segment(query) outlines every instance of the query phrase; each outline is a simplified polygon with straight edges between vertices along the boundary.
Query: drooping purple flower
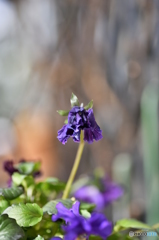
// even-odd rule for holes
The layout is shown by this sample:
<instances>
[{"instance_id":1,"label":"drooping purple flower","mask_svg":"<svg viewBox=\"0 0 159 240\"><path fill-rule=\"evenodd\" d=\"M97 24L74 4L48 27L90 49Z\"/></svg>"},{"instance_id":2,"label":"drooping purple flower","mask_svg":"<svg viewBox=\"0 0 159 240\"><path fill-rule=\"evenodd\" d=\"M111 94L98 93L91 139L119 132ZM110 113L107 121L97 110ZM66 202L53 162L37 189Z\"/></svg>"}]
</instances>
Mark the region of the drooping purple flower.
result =
<instances>
[{"instance_id":1,"label":"drooping purple flower","mask_svg":"<svg viewBox=\"0 0 159 240\"><path fill-rule=\"evenodd\" d=\"M93 203L96 205L96 210L100 211L102 210L109 204L121 197L124 193L124 188L119 185L113 182L112 182L106 178L107 179L100 179L102 188L101 189L99 188L95 185L89 185L83 186L76 191L75 190L74 196L76 199L84 202Z\"/></svg>"},{"instance_id":2,"label":"drooping purple flower","mask_svg":"<svg viewBox=\"0 0 159 240\"><path fill-rule=\"evenodd\" d=\"M58 137L57 137L64 145L71 136L75 142L79 142L80 140L80 136L81 130L84 130L84 141L91 143L95 140L97 141L101 139L102 137L102 132L100 128L97 124L94 117L93 110L91 109L86 110L82 107L74 106L70 111L68 115L68 124L64 125L58 132Z\"/></svg>"},{"instance_id":3,"label":"drooping purple flower","mask_svg":"<svg viewBox=\"0 0 159 240\"><path fill-rule=\"evenodd\" d=\"M66 225L62 226L65 233L64 240L75 240L77 237L84 236L88 239L91 234L99 236L103 239L107 239L107 237L111 234L112 230L112 223L107 220L103 214L93 212L90 218L86 218L79 214L79 208L80 204L78 201L73 205L72 209L67 209L62 203L58 203L56 206L57 210L57 214L56 214L52 216L52 220L55 221L59 219L63 219L65 221Z\"/></svg>"}]
</instances>

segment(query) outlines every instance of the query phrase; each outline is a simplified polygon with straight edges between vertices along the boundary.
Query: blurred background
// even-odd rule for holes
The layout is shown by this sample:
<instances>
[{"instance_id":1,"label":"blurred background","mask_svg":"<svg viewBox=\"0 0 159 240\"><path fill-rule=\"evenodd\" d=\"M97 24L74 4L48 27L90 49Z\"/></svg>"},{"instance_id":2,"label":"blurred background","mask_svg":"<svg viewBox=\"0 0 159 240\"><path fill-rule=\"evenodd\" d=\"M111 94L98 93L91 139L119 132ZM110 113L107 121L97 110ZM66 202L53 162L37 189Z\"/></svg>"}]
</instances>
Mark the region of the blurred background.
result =
<instances>
[{"instance_id":1,"label":"blurred background","mask_svg":"<svg viewBox=\"0 0 159 240\"><path fill-rule=\"evenodd\" d=\"M17 161L22 158L29 160L41 160L42 164L43 177L55 175L63 180L67 179L74 160L78 145L71 140L64 146L57 140L57 131L63 126L64 118L58 115L56 109L70 109L70 97L72 92L77 95L80 101L86 104L93 99L96 119L103 132L103 140L92 145L86 144L79 170L77 175L90 173L97 167L101 166L110 177L126 186L126 193L124 206L119 202L121 209L118 214L119 205L114 205L114 218L130 216L145 221L145 211L150 212L150 223L159 220L159 194L158 189L159 175L158 140L158 98L159 76L159 0L44 0L0 0L0 156L1 171L0 175L1 187L6 184L7 174L3 172L3 161L8 158Z\"/></svg>"}]
</instances>

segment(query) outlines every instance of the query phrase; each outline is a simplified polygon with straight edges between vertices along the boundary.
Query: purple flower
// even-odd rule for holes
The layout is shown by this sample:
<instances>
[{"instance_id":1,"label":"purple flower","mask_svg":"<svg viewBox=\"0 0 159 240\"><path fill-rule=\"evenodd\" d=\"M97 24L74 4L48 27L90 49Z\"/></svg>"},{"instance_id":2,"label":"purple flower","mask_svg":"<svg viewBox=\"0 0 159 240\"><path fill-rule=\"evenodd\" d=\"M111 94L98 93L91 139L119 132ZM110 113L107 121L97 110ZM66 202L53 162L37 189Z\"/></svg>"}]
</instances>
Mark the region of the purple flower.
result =
<instances>
[{"instance_id":1,"label":"purple flower","mask_svg":"<svg viewBox=\"0 0 159 240\"><path fill-rule=\"evenodd\" d=\"M3 166L5 171L8 172L8 173L11 177L13 173L18 171L14 166L14 164L12 160L8 160L4 162Z\"/></svg>"},{"instance_id":2,"label":"purple flower","mask_svg":"<svg viewBox=\"0 0 159 240\"><path fill-rule=\"evenodd\" d=\"M91 143L93 142L93 140L99 141L102 137L102 132L100 128L97 124L94 117L93 110L91 109L86 110L82 107L74 106L70 111L68 115L68 124L64 125L58 132L58 137L57 137L64 145L71 136L75 142L79 142L80 140L80 136L81 130L84 130L84 141L88 141L86 142Z\"/></svg>"},{"instance_id":3,"label":"purple flower","mask_svg":"<svg viewBox=\"0 0 159 240\"><path fill-rule=\"evenodd\" d=\"M116 200L122 196L124 192L124 189L119 185L107 179L100 179L101 189L99 188L95 185L89 185L83 186L77 190L74 194L75 198L81 201L90 203L94 203L96 206L96 210L100 211L104 209L107 205Z\"/></svg>"},{"instance_id":4,"label":"purple flower","mask_svg":"<svg viewBox=\"0 0 159 240\"><path fill-rule=\"evenodd\" d=\"M112 230L112 223L107 220L103 214L93 212L90 218L86 218L79 214L79 208L80 204L78 201L73 205L72 209L67 209L62 203L58 203L56 206L58 213L52 216L52 220L55 221L59 219L63 219L64 220L66 224L62 227L65 233L64 240L75 240L77 237L84 236L88 239L90 235L97 235L101 237L103 239L105 239L111 234Z\"/></svg>"}]
</instances>

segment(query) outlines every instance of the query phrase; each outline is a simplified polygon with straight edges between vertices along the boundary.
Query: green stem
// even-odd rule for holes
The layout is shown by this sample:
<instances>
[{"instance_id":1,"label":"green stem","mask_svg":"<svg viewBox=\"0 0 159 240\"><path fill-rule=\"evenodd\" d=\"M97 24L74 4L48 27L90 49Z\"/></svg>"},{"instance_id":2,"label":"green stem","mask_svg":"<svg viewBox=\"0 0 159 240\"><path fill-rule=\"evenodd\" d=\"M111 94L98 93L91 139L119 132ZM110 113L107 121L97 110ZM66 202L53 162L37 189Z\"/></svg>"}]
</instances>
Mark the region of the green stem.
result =
<instances>
[{"instance_id":1,"label":"green stem","mask_svg":"<svg viewBox=\"0 0 159 240\"><path fill-rule=\"evenodd\" d=\"M63 194L62 199L67 199L69 195L71 187L75 177L76 173L78 169L79 164L80 162L84 147L83 132L84 131L81 131L80 140L80 142L76 156L73 167L68 180Z\"/></svg>"}]
</instances>

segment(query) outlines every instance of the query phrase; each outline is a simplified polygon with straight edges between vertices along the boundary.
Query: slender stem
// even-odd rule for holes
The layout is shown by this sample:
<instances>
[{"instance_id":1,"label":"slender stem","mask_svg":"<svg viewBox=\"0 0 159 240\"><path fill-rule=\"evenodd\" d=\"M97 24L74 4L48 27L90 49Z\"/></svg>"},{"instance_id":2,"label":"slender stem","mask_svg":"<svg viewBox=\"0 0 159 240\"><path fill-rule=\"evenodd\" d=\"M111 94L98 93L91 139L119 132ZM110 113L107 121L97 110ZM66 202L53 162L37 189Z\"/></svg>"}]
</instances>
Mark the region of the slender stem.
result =
<instances>
[{"instance_id":1,"label":"slender stem","mask_svg":"<svg viewBox=\"0 0 159 240\"><path fill-rule=\"evenodd\" d=\"M63 194L62 199L64 199L68 198L70 192L71 186L74 180L76 173L78 169L79 164L80 162L84 147L83 132L84 131L81 131L80 140L80 142L76 156L73 167L68 180Z\"/></svg>"}]
</instances>

